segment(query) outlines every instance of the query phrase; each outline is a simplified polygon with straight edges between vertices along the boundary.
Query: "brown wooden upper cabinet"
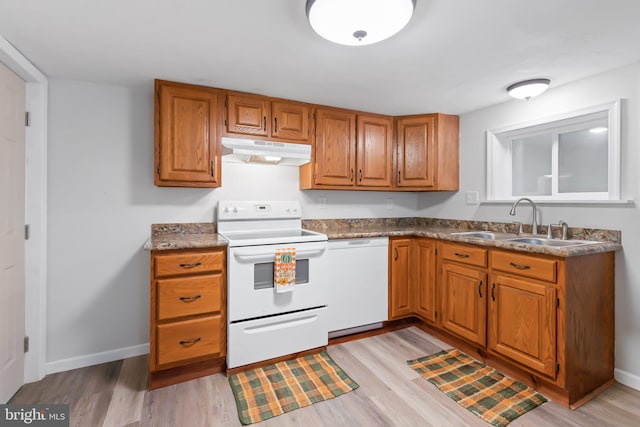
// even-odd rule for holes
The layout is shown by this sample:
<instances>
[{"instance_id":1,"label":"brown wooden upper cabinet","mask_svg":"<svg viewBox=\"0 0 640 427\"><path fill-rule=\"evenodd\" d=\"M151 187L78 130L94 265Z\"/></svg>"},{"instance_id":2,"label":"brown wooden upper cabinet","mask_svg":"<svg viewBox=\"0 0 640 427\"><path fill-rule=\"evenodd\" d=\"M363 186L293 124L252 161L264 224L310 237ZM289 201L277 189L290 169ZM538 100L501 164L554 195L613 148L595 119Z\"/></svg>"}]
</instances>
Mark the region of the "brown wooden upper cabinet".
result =
<instances>
[{"instance_id":1,"label":"brown wooden upper cabinet","mask_svg":"<svg viewBox=\"0 0 640 427\"><path fill-rule=\"evenodd\" d=\"M314 115L315 123L314 155L311 163L302 167L300 171L301 189L317 188L334 189L391 189L393 169L393 122L392 117L369 114L359 114L353 111L327 108L317 108Z\"/></svg>"},{"instance_id":2,"label":"brown wooden upper cabinet","mask_svg":"<svg viewBox=\"0 0 640 427\"><path fill-rule=\"evenodd\" d=\"M227 96L226 105L226 130L228 134L247 135L258 136L264 139L270 139L283 140L287 142L309 143L310 106L306 104L292 101L279 100L257 95L230 92Z\"/></svg>"},{"instance_id":3,"label":"brown wooden upper cabinet","mask_svg":"<svg viewBox=\"0 0 640 427\"><path fill-rule=\"evenodd\" d=\"M458 175L459 171L458 147L459 143L459 116L440 114L429 114L414 116L396 117L396 178L394 182L395 189L409 191L433 191L440 190L457 191L459 187Z\"/></svg>"},{"instance_id":4,"label":"brown wooden upper cabinet","mask_svg":"<svg viewBox=\"0 0 640 427\"><path fill-rule=\"evenodd\" d=\"M155 80L155 116L154 120L155 136L155 168L154 181L156 186L183 187L220 187L221 181L219 146L218 142L220 121L222 113L223 91L217 89L171 82Z\"/></svg>"}]
</instances>

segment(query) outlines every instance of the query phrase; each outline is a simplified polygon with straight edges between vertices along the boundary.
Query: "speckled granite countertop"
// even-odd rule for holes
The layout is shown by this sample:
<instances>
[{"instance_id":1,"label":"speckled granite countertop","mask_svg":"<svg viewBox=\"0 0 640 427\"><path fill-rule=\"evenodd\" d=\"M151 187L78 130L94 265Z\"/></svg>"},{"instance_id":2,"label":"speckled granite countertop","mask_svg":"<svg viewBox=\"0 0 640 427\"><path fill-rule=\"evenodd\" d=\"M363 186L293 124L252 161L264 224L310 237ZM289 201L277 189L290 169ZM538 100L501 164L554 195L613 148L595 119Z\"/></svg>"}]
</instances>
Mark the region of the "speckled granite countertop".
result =
<instances>
[{"instance_id":1,"label":"speckled granite countertop","mask_svg":"<svg viewBox=\"0 0 640 427\"><path fill-rule=\"evenodd\" d=\"M151 227L151 236L144 245L144 250L160 250L191 249L221 247L227 246L228 241L216 233L216 223L185 223L183 224L153 224Z\"/></svg>"},{"instance_id":2,"label":"speckled granite countertop","mask_svg":"<svg viewBox=\"0 0 640 427\"><path fill-rule=\"evenodd\" d=\"M589 229L581 228L569 228L568 238L575 240L587 240L597 242L578 246L554 247L497 240L473 238L462 235L456 235L451 233L467 231L490 231L498 233L508 233L515 238L516 225L509 223L503 223L422 218L384 218L382 219L367 219L303 220L303 227L315 231L321 232L328 235L329 239L338 239L407 236L425 237L481 246L566 257L605 252L617 251L622 249L620 231L614 230ZM539 235L535 236L524 234L518 237L546 237L546 226L539 226ZM560 237L560 230L554 228L553 233L555 239ZM524 232L530 231L530 226L524 225Z\"/></svg>"},{"instance_id":3,"label":"speckled granite countertop","mask_svg":"<svg viewBox=\"0 0 640 427\"><path fill-rule=\"evenodd\" d=\"M593 241L597 243L578 246L554 247L512 242L501 240L480 239L451 233L466 231L490 231L498 233L508 233L515 237L516 225L508 223L421 218L374 218L372 219L346 219L302 220L304 228L327 234L330 240L339 239L408 236L425 237L481 246L566 257L622 250L621 232L616 230L569 228L569 239ZM166 250L223 247L228 245L228 241L216 233L216 223L187 223L183 224L153 224L151 228L151 237L144 245L144 250ZM539 226L539 237L546 237L546 226ZM554 229L554 238L559 238L560 229ZM530 232L530 226L524 225L524 232ZM532 237L529 233L520 237Z\"/></svg>"}]
</instances>

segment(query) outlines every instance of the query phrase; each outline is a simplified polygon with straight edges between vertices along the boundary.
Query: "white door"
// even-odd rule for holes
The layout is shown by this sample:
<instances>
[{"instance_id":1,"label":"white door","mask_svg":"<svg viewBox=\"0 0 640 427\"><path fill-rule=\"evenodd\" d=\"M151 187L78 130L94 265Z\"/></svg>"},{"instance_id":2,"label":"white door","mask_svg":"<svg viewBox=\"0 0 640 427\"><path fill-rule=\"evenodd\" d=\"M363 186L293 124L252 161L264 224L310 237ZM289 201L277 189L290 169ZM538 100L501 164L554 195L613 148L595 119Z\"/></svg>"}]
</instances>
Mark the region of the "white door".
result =
<instances>
[{"instance_id":1,"label":"white door","mask_svg":"<svg viewBox=\"0 0 640 427\"><path fill-rule=\"evenodd\" d=\"M23 344L25 317L24 256L25 180L25 122L24 124L26 86L24 81L0 63L0 403L6 403L23 384L24 372L24 359Z\"/></svg>"}]
</instances>

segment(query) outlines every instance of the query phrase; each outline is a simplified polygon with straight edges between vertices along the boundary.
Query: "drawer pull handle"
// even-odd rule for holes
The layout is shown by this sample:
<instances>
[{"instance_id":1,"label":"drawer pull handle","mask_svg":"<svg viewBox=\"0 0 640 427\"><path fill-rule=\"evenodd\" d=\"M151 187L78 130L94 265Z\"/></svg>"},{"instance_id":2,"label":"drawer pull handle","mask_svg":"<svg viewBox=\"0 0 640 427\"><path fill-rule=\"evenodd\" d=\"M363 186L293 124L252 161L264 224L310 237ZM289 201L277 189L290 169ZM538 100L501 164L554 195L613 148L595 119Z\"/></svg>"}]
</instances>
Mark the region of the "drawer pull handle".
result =
<instances>
[{"instance_id":1,"label":"drawer pull handle","mask_svg":"<svg viewBox=\"0 0 640 427\"><path fill-rule=\"evenodd\" d=\"M196 263L183 263L179 265L182 268L188 268L188 269L197 267L201 265L203 263L199 262L194 262Z\"/></svg>"},{"instance_id":2,"label":"drawer pull handle","mask_svg":"<svg viewBox=\"0 0 640 427\"><path fill-rule=\"evenodd\" d=\"M482 287L483 283L482 279L479 283L478 290L480 299L481 297L482 299Z\"/></svg>"},{"instance_id":3,"label":"drawer pull handle","mask_svg":"<svg viewBox=\"0 0 640 427\"><path fill-rule=\"evenodd\" d=\"M201 339L200 337L187 341L180 341L179 343L184 346L189 346L194 344L202 340Z\"/></svg>"},{"instance_id":4,"label":"drawer pull handle","mask_svg":"<svg viewBox=\"0 0 640 427\"><path fill-rule=\"evenodd\" d=\"M394 260L398 260L398 248L396 247L397 248L393 248L395 249L395 253Z\"/></svg>"},{"instance_id":5,"label":"drawer pull handle","mask_svg":"<svg viewBox=\"0 0 640 427\"><path fill-rule=\"evenodd\" d=\"M492 288L491 293L492 301L495 301L495 293L494 293L496 285L494 284L496 283L492 283Z\"/></svg>"},{"instance_id":6,"label":"drawer pull handle","mask_svg":"<svg viewBox=\"0 0 640 427\"><path fill-rule=\"evenodd\" d=\"M202 297L199 294L197 295L185 297L180 297L179 299L185 303L192 302Z\"/></svg>"},{"instance_id":7,"label":"drawer pull handle","mask_svg":"<svg viewBox=\"0 0 640 427\"><path fill-rule=\"evenodd\" d=\"M526 270L532 268L528 265L525 265L519 264L512 262L510 262L510 265L518 269L522 270Z\"/></svg>"},{"instance_id":8,"label":"drawer pull handle","mask_svg":"<svg viewBox=\"0 0 640 427\"><path fill-rule=\"evenodd\" d=\"M467 254L459 253L455 252L454 254L459 257L462 258L469 258L469 255Z\"/></svg>"}]
</instances>

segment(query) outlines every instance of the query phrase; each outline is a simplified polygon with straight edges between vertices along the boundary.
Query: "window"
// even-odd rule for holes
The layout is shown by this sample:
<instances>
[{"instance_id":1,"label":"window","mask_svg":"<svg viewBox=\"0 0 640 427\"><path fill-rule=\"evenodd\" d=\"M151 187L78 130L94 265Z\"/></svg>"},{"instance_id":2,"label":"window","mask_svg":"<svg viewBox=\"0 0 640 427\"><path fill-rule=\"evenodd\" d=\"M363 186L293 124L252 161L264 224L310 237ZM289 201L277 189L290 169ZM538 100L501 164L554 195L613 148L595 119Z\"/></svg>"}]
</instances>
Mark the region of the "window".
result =
<instances>
[{"instance_id":1,"label":"window","mask_svg":"<svg viewBox=\"0 0 640 427\"><path fill-rule=\"evenodd\" d=\"M528 197L535 200L578 200L591 201L620 199L620 100L610 104L595 107L543 120L487 131L487 200L514 200L520 197Z\"/></svg>"}]
</instances>

